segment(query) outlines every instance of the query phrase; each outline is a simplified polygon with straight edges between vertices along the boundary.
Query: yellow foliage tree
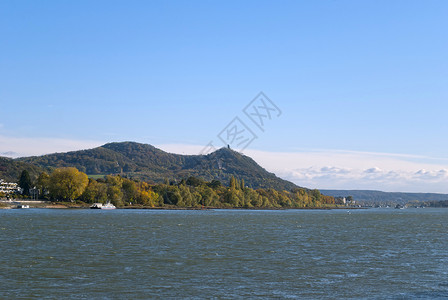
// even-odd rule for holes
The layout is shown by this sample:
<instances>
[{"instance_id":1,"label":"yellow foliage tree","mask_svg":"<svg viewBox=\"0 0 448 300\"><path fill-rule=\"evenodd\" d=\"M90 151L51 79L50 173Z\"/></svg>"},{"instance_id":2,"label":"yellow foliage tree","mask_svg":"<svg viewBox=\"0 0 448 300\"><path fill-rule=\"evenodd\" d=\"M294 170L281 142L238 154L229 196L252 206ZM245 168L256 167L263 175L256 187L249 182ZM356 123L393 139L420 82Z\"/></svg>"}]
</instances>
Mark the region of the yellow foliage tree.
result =
<instances>
[{"instance_id":1,"label":"yellow foliage tree","mask_svg":"<svg viewBox=\"0 0 448 300\"><path fill-rule=\"evenodd\" d=\"M84 191L88 184L88 178L86 174L77 170L76 168L70 167L60 168L54 170L49 179L49 190L52 197L59 200L68 200L72 201L81 195Z\"/></svg>"}]
</instances>

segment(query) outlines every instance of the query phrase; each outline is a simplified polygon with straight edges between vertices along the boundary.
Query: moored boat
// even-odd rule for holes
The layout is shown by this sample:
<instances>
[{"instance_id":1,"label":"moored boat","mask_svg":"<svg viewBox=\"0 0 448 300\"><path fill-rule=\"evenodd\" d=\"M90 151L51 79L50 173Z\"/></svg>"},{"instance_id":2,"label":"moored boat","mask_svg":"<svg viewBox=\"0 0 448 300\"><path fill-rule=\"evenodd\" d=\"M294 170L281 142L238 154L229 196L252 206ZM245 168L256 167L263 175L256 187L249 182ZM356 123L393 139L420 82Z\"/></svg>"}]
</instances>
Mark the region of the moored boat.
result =
<instances>
[{"instance_id":1,"label":"moored boat","mask_svg":"<svg viewBox=\"0 0 448 300\"><path fill-rule=\"evenodd\" d=\"M105 204L99 203L95 203L91 206L89 207L92 209L113 209L117 208L111 203L109 202Z\"/></svg>"}]
</instances>

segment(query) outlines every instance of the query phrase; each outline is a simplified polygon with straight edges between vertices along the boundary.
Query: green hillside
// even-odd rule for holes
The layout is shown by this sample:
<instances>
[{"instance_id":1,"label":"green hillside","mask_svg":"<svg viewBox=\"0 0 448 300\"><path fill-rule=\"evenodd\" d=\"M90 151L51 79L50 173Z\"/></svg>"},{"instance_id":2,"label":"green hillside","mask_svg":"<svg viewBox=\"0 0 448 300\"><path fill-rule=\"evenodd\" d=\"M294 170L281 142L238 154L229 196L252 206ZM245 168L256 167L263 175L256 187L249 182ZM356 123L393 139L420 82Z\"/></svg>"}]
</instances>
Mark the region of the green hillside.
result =
<instances>
[{"instance_id":1,"label":"green hillside","mask_svg":"<svg viewBox=\"0 0 448 300\"><path fill-rule=\"evenodd\" d=\"M30 173L31 177L36 178L44 169L36 165L21 161L14 160L10 158L0 157L0 178L8 182L16 182L18 179L22 171L25 169Z\"/></svg>"},{"instance_id":2,"label":"green hillside","mask_svg":"<svg viewBox=\"0 0 448 300\"><path fill-rule=\"evenodd\" d=\"M225 148L220 149L208 155L183 155L168 153L150 145L131 142L122 142L118 143L111 143L92 149L32 157L18 158L10 163L33 165L35 169L40 170L45 169L49 171L55 168L72 166L89 175L101 175L120 174L127 177L157 183L167 179L176 181L193 176L209 181L216 179L227 184L232 176L243 179L247 186L254 188L273 188L279 190L290 190L298 187L295 184L277 177L258 165L254 160L235 151Z\"/></svg>"}]
</instances>

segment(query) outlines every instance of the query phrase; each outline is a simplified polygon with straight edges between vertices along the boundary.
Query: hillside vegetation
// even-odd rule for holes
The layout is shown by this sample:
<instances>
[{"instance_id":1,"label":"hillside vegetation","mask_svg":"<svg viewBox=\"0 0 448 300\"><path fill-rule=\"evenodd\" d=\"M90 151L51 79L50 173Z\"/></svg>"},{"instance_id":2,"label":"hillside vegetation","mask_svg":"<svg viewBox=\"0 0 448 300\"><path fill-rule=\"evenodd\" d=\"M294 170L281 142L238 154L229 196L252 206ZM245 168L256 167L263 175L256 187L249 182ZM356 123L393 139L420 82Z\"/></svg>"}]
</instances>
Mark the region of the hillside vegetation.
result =
<instances>
[{"instance_id":1,"label":"hillside vegetation","mask_svg":"<svg viewBox=\"0 0 448 300\"><path fill-rule=\"evenodd\" d=\"M299 187L292 183L277 177L258 165L254 160L235 151L225 148L220 149L208 155L183 155L168 153L150 145L131 142L122 142L120 143L110 143L93 149L31 157L21 158L13 160L18 163L33 165L35 169L44 169L48 172L61 167L75 167L80 171L90 175L115 175L152 183L161 183L167 179L176 182L191 176L197 177L207 181L216 180L229 183L231 177L235 176L244 180L246 185L251 188L270 188L289 191Z\"/></svg>"},{"instance_id":2,"label":"hillside vegetation","mask_svg":"<svg viewBox=\"0 0 448 300\"><path fill-rule=\"evenodd\" d=\"M0 178L8 182L17 182L22 171L27 170L33 178L37 178L37 177L45 168L27 162L14 160L9 158L4 157L0 157Z\"/></svg>"},{"instance_id":3,"label":"hillside vegetation","mask_svg":"<svg viewBox=\"0 0 448 300\"><path fill-rule=\"evenodd\" d=\"M202 207L225 208L315 208L334 207L335 202L333 197L321 195L318 190L295 189L294 191L278 191L274 189L253 189L246 187L244 180L239 180L232 176L227 186L216 180L209 182L193 176L182 180L176 184L170 182L154 184L124 178L119 175L109 175L104 179L88 179L87 175L72 167L62 167L54 170L51 174L43 173L38 177L36 184L42 198L55 201L81 201L85 203L110 202L119 207L166 207L197 208Z\"/></svg>"}]
</instances>

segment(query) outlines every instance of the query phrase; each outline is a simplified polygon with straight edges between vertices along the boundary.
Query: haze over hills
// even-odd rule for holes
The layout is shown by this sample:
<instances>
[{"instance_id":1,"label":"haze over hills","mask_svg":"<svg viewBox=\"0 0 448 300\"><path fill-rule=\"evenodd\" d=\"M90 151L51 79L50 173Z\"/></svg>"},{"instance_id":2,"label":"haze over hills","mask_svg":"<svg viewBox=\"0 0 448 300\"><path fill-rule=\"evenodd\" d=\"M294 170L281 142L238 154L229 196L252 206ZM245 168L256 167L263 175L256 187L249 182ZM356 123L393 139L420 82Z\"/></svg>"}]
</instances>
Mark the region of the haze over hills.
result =
<instances>
[{"instance_id":1,"label":"haze over hills","mask_svg":"<svg viewBox=\"0 0 448 300\"><path fill-rule=\"evenodd\" d=\"M10 161L34 166L34 169L49 170L60 167L74 167L90 175L99 175L120 174L127 177L152 182L161 182L167 179L172 180L179 180L193 176L209 181L216 179L227 185L232 175L245 181L247 186L254 188L273 188L279 190L290 190L299 186L277 177L260 166L251 158L230 149L223 148L207 155L184 155L168 153L150 145L131 142L120 142L118 143L109 143L97 148L63 153L58 153L40 156L20 158Z\"/></svg>"},{"instance_id":2,"label":"haze over hills","mask_svg":"<svg viewBox=\"0 0 448 300\"><path fill-rule=\"evenodd\" d=\"M322 189L321 192L326 195L337 197L344 197L351 196L357 201L361 201L367 203L383 203L387 202L394 203L407 203L413 201L444 201L448 200L448 194L432 193L416 193L394 192L387 192L371 190L330 190Z\"/></svg>"}]
</instances>

